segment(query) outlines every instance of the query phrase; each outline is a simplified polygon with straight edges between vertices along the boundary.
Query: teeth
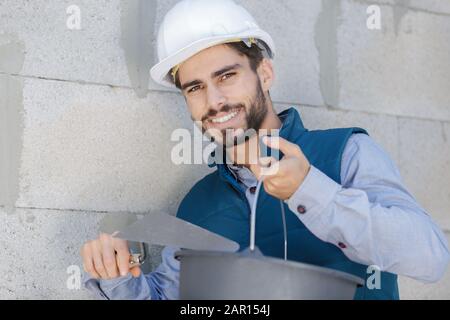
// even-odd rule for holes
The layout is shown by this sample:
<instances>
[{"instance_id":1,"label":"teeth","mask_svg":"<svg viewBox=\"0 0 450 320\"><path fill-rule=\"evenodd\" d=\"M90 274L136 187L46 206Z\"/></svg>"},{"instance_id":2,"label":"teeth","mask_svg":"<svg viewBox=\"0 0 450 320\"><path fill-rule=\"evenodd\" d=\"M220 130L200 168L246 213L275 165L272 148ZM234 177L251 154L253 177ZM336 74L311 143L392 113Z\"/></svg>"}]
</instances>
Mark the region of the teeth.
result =
<instances>
[{"instance_id":1,"label":"teeth","mask_svg":"<svg viewBox=\"0 0 450 320\"><path fill-rule=\"evenodd\" d=\"M220 118L212 119L211 121L214 123L224 123L230 120L236 116L236 115L240 112L236 111L228 115Z\"/></svg>"}]
</instances>

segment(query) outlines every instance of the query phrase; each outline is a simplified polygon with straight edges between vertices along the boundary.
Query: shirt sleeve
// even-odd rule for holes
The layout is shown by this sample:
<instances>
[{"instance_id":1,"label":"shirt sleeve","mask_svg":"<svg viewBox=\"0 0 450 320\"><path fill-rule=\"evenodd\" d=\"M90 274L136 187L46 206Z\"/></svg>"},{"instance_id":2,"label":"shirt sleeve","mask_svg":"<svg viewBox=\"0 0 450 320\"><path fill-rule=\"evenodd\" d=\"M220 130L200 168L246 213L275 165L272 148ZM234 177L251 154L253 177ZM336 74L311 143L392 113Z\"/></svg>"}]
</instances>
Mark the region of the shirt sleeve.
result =
<instances>
[{"instance_id":1,"label":"shirt sleeve","mask_svg":"<svg viewBox=\"0 0 450 320\"><path fill-rule=\"evenodd\" d=\"M406 276L425 282L435 282L443 276L449 261L449 251L446 237L426 212L406 189L403 183L398 169L385 151L366 134L354 134L349 138L342 157L341 166L341 186L318 169L312 166L310 171L301 185L286 203L311 232L324 241L332 243L339 247L350 260L367 265L375 265L384 271Z\"/></svg>"},{"instance_id":2,"label":"shirt sleeve","mask_svg":"<svg viewBox=\"0 0 450 320\"><path fill-rule=\"evenodd\" d=\"M165 247L162 252L162 261L156 270L150 273L146 274L141 273L139 277L134 277L129 273L128 275L109 280L101 279L97 280L86 274L83 283L85 288L91 292L97 299L110 300L171 300L179 298L179 261L175 260L174 253L179 249L172 247Z\"/></svg>"}]
</instances>

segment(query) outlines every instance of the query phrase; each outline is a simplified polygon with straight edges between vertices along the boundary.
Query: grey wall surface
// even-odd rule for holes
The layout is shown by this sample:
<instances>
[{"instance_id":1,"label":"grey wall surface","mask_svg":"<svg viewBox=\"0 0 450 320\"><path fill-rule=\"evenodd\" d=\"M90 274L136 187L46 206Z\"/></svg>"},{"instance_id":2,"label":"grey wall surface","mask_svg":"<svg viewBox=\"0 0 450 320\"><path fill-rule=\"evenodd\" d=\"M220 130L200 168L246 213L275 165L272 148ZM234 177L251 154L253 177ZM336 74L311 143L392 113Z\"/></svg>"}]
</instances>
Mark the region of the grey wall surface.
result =
<instances>
[{"instance_id":1,"label":"grey wall surface","mask_svg":"<svg viewBox=\"0 0 450 320\"><path fill-rule=\"evenodd\" d=\"M102 0L50 1L0 0L0 299L92 299L88 292L67 287L68 266L81 266L79 251L84 241L95 238L103 219L114 212L129 211L142 214L162 210L174 214L180 201L193 184L211 170L205 165L175 166L170 159L171 148L170 134L177 128L193 128L184 100L179 93L161 87L151 81L147 70L156 62L155 41L156 28L175 0ZM299 110L306 126L311 129L350 126L363 127L394 159L409 190L450 237L450 0L279 0L239 0L274 38L278 50L275 62L276 82L272 95L278 111L293 105ZM442 280L436 284L427 285L405 278L400 279L401 299L450 299L450 272ZM368 5L379 5L381 12L381 30L369 30L366 25ZM66 24L69 15L65 10L71 5L78 5L81 15L81 30L70 30ZM158 249L152 255L153 267L159 260Z\"/></svg>"}]
</instances>

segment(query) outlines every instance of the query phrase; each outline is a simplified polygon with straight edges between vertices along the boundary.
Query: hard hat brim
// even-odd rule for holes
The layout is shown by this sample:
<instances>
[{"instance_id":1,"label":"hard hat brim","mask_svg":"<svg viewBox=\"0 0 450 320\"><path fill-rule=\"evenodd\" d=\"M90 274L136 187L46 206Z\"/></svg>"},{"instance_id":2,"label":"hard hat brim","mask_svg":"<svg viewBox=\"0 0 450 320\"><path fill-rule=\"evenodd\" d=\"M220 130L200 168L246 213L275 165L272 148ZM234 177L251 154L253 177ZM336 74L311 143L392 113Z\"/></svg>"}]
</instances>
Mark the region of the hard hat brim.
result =
<instances>
[{"instance_id":1,"label":"hard hat brim","mask_svg":"<svg viewBox=\"0 0 450 320\"><path fill-rule=\"evenodd\" d=\"M169 73L172 68L187 60L196 54L205 49L224 43L226 43L234 39L241 38L241 39L252 38L258 39L264 42L270 50L270 57L273 59L275 52L275 46L273 40L269 34L259 29L251 29L241 33L229 35L224 35L205 38L192 43L166 58L162 60L150 69L150 75L155 82L169 88L176 88L176 87L169 77L171 77Z\"/></svg>"}]
</instances>

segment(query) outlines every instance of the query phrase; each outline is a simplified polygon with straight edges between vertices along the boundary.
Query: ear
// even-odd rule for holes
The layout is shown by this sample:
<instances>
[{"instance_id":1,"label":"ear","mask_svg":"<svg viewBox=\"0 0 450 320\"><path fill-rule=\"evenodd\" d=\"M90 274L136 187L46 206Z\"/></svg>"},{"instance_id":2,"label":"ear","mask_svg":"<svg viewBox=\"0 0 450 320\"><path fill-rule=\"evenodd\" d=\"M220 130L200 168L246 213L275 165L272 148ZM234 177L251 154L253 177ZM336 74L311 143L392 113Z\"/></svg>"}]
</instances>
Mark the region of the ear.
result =
<instances>
[{"instance_id":1,"label":"ear","mask_svg":"<svg viewBox=\"0 0 450 320\"><path fill-rule=\"evenodd\" d=\"M261 86L264 92L266 92L270 90L273 84L275 77L274 71L273 68L273 63L270 59L264 58L261 62L258 68L257 72L259 76L261 82Z\"/></svg>"}]
</instances>

